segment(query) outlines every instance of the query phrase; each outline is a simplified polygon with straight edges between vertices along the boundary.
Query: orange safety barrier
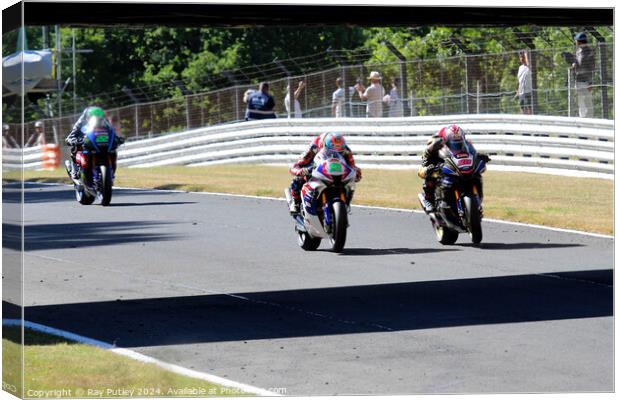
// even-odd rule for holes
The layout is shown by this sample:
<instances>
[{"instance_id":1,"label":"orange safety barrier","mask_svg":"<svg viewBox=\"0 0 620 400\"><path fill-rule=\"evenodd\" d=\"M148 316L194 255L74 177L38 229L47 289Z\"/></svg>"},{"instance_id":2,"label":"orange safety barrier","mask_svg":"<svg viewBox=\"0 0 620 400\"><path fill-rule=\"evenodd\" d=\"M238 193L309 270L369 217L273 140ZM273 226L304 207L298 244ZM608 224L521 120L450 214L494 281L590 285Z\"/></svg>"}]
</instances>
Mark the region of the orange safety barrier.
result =
<instances>
[{"instance_id":1,"label":"orange safety barrier","mask_svg":"<svg viewBox=\"0 0 620 400\"><path fill-rule=\"evenodd\" d=\"M60 166L61 156L60 149L59 145L55 144L47 144L41 146L42 156L42 168L48 170L52 170L57 168Z\"/></svg>"}]
</instances>

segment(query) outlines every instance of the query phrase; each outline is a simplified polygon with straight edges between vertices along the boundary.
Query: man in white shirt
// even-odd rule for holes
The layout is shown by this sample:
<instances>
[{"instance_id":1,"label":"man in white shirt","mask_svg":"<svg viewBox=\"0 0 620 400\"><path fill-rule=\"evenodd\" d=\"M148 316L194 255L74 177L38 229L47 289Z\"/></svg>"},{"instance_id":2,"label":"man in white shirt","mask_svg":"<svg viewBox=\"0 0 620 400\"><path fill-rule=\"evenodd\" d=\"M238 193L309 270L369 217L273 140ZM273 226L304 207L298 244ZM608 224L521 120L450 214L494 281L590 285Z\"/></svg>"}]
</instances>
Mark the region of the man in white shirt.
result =
<instances>
[{"instance_id":1,"label":"man in white shirt","mask_svg":"<svg viewBox=\"0 0 620 400\"><path fill-rule=\"evenodd\" d=\"M344 112L345 92L342 86L342 80L340 77L336 79L336 85L338 89L333 92L332 97L332 102L331 113L332 117L339 118L344 117Z\"/></svg>"},{"instance_id":2,"label":"man in white shirt","mask_svg":"<svg viewBox=\"0 0 620 400\"><path fill-rule=\"evenodd\" d=\"M368 78L372 84L366 89L361 83L356 84L355 87L361 99L367 101L366 113L367 117L378 118L383 116L383 98L385 94L383 86L381 84L381 77L378 71L372 71Z\"/></svg>"},{"instance_id":3,"label":"man in white shirt","mask_svg":"<svg viewBox=\"0 0 620 400\"><path fill-rule=\"evenodd\" d=\"M300 103L298 99L305 86L304 81L300 81L297 88L294 93L294 100L295 110L293 114L292 112L292 117L297 118L302 118L302 113ZM288 114L290 111L290 88L291 87L287 86L287 92L286 96L284 100L286 109Z\"/></svg>"},{"instance_id":4,"label":"man in white shirt","mask_svg":"<svg viewBox=\"0 0 620 400\"><path fill-rule=\"evenodd\" d=\"M532 87L531 72L528 63L527 54L524 50L520 50L519 55L521 64L518 70L517 92L514 96L519 98L519 103L523 114L532 114Z\"/></svg>"}]
</instances>

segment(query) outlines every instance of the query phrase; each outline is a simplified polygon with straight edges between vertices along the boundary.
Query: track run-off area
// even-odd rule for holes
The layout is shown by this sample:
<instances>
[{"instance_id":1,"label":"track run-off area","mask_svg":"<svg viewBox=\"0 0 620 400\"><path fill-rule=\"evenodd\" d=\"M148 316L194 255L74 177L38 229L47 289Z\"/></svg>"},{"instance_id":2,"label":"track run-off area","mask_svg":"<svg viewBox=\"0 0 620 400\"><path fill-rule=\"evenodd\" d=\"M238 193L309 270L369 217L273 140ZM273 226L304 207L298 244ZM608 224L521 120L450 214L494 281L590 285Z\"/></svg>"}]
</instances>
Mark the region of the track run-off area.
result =
<instances>
[{"instance_id":1,"label":"track run-off area","mask_svg":"<svg viewBox=\"0 0 620 400\"><path fill-rule=\"evenodd\" d=\"M474 248L465 234L452 247L438 244L426 215L398 210L353 207L344 254L331 253L326 242L315 253L300 250L284 201L235 196L116 188L110 207L78 205L70 185L25 184L24 306L27 320L133 350L169 363L267 389L284 389L288 395L613 391L613 238L483 221L484 243ZM3 224L6 251L19 251L19 224ZM3 202L16 204L19 200L6 191Z\"/></svg>"}]
</instances>

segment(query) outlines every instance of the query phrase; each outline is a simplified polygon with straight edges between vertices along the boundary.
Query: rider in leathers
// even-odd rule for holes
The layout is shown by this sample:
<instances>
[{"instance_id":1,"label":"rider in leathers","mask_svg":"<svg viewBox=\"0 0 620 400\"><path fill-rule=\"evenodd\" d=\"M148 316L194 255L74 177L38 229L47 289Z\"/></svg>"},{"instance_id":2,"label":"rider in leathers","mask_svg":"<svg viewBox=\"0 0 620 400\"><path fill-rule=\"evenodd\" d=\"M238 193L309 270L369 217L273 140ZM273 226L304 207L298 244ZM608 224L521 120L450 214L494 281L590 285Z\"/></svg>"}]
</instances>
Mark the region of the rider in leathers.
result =
<instances>
[{"instance_id":1,"label":"rider in leathers","mask_svg":"<svg viewBox=\"0 0 620 400\"><path fill-rule=\"evenodd\" d=\"M326 132L316 137L311 143L308 149L303 153L301 157L289 170L291 174L295 176L291 183L291 193L294 203L290 205L290 211L292 215L296 215L300 213L301 195L301 190L308 178L312 173L313 161L318 152L322 150L326 141L337 144L335 151L339 151L343 156L348 165L352 168L356 170L356 183L362 178L361 168L356 167L352 151L345 143L343 135L339 133L334 133Z\"/></svg>"},{"instance_id":2,"label":"rider in leathers","mask_svg":"<svg viewBox=\"0 0 620 400\"><path fill-rule=\"evenodd\" d=\"M472 143L466 139L464 130L455 124L445 127L431 137L427 144L422 160L422 164L418 171L418 176L424 179L423 189L425 196L425 200L423 206L426 212L431 212L435 211L435 198L436 188L439 183L439 190L437 191L440 208L450 209L450 201L452 198L448 195L452 193L452 187L447 180L437 181L433 174L443 162L440 153L441 149L447 146L451 149L455 150L465 150L466 145L472 153L476 152ZM478 157L488 163L489 158L486 154L477 153ZM482 186L482 180L479 184L480 191L479 194L481 202L483 197Z\"/></svg>"},{"instance_id":3,"label":"rider in leathers","mask_svg":"<svg viewBox=\"0 0 620 400\"><path fill-rule=\"evenodd\" d=\"M77 179L80 174L76 165L76 153L82 145L84 140L84 134L81 129L87 124L92 117L101 118L104 124L112 130L112 126L105 116L105 113L102 108L95 106L88 106L83 112L72 128L65 140L66 144L71 147L71 157L72 161L71 166L71 177ZM124 139L117 134L115 136L115 147L123 143ZM113 157L113 170L116 170L116 157Z\"/></svg>"}]
</instances>

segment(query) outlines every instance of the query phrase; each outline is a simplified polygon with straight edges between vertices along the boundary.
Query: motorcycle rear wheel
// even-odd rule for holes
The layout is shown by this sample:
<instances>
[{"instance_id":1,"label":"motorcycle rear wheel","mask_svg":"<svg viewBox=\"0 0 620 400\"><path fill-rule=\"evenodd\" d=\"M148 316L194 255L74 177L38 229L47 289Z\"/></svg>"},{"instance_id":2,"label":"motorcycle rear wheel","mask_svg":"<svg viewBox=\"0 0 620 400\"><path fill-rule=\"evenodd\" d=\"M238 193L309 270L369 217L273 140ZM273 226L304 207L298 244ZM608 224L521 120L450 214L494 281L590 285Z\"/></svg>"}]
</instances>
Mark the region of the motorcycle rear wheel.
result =
<instances>
[{"instance_id":1,"label":"motorcycle rear wheel","mask_svg":"<svg viewBox=\"0 0 620 400\"><path fill-rule=\"evenodd\" d=\"M321 238L316 238L311 236L306 232L298 232L298 243L301 248L307 251L312 251L316 250L319 246L321 242Z\"/></svg>"},{"instance_id":2,"label":"motorcycle rear wheel","mask_svg":"<svg viewBox=\"0 0 620 400\"><path fill-rule=\"evenodd\" d=\"M80 186L75 188L76 199L80 204L85 205L90 205L94 202L95 198L95 196L93 196L86 192L83 186Z\"/></svg>"},{"instance_id":3,"label":"motorcycle rear wheel","mask_svg":"<svg viewBox=\"0 0 620 400\"><path fill-rule=\"evenodd\" d=\"M441 244L446 245L453 245L457 241L459 234L458 232L453 230L446 227L439 226L435 226L435 231L437 239Z\"/></svg>"}]
</instances>

